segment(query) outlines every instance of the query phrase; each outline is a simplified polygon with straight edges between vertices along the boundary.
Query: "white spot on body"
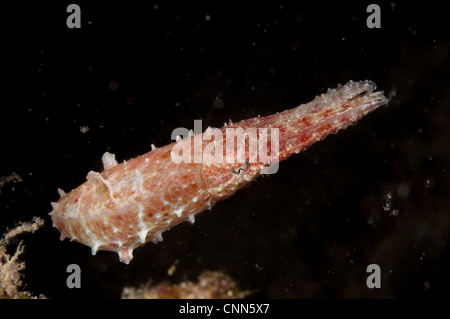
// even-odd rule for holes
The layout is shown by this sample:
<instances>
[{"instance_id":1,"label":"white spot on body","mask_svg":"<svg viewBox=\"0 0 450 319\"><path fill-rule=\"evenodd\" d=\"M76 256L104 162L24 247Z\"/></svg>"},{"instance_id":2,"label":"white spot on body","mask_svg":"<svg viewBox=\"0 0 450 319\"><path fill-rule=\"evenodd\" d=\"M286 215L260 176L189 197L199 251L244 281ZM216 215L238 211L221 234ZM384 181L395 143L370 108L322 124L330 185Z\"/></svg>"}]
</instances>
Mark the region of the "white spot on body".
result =
<instances>
[{"instance_id":1,"label":"white spot on body","mask_svg":"<svg viewBox=\"0 0 450 319\"><path fill-rule=\"evenodd\" d=\"M146 225L143 220L144 214L144 208L142 204L140 202L138 208L139 227L140 228L139 235L140 241L141 243L145 243L145 240L147 236L148 230Z\"/></svg>"},{"instance_id":2,"label":"white spot on body","mask_svg":"<svg viewBox=\"0 0 450 319\"><path fill-rule=\"evenodd\" d=\"M183 208L185 207L181 207L179 208L175 210L174 209L174 214L178 215L177 216L177 217L181 217L181 216L183 212Z\"/></svg>"}]
</instances>

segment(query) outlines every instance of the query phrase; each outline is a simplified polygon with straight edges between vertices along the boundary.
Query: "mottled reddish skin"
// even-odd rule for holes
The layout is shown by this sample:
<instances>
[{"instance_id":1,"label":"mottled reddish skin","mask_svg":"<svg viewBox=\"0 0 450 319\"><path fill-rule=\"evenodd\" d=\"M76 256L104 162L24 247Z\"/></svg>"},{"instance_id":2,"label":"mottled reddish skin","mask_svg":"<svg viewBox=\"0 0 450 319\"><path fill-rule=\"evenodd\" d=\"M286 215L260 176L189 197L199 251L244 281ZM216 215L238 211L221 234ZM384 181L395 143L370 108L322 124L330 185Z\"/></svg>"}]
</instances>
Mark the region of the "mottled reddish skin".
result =
<instances>
[{"instance_id":1,"label":"mottled reddish skin","mask_svg":"<svg viewBox=\"0 0 450 319\"><path fill-rule=\"evenodd\" d=\"M91 247L94 255L98 249L118 252L122 262L128 263L132 258L133 249L148 242L162 240L161 234L166 230L186 220L193 222L195 215L209 208L215 203L232 195L239 189L257 178L269 163L251 163L239 174L232 174L231 166L236 173L243 167L243 163L226 164L185 163L175 164L171 158L171 151L176 142L110 168L101 173L89 174L87 182L61 197L50 214L55 227L61 232L61 239L68 237ZM293 109L265 117L258 117L227 125L222 129L224 146L226 128L279 128L279 154L271 154L272 158L282 160L303 150L315 142L355 122L364 115L387 102L382 92L374 92L375 86L372 82L351 82L316 98L311 102ZM203 141L204 148L211 141ZM251 155L246 152L246 160Z\"/></svg>"}]
</instances>

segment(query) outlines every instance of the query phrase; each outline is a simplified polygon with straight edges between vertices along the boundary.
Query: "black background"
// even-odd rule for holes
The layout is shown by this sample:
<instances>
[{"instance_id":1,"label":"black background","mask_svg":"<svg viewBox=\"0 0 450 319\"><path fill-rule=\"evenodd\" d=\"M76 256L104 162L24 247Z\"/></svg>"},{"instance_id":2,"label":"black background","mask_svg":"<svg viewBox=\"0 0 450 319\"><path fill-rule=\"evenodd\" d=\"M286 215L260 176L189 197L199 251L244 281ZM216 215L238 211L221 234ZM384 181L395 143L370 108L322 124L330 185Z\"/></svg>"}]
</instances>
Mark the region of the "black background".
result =
<instances>
[{"instance_id":1,"label":"black background","mask_svg":"<svg viewBox=\"0 0 450 319\"><path fill-rule=\"evenodd\" d=\"M450 262L448 248L450 224L449 211L449 133L450 100L449 65L450 35L444 2L377 1L381 8L381 29L366 28L368 2L323 2L287 1L246 3L232 2L175 3L166 1L113 3L108 1L81 2L82 29L66 28L68 1L50 3L30 2L2 5L0 19L0 134L1 140L0 177L16 172L24 181L2 186L0 197L0 231L4 231L37 215L45 219L46 225L36 233L22 236L25 246L25 289L54 298L82 297L119 298L124 286L138 286L147 282L194 280L204 270L221 270L259 298L369 298L436 297L448 295ZM255 184L198 216L194 226L184 223L165 233L163 242L156 245L150 243L136 250L129 266L119 263L116 253L101 252L92 257L89 248L67 240L60 242L58 231L50 226L50 201L58 200L57 187L69 191L84 182L88 170L101 170L101 154L112 151L120 162L147 152L152 144L160 146L170 143L170 133L177 127L193 128L194 119L201 119L206 126L220 127L226 121L267 115L311 101L315 96L348 81L371 79L392 98L388 107L377 110L356 124L282 163L277 174L260 178ZM66 288L66 266L75 262L82 268L82 288L73 290ZM382 289L366 288L366 267L373 262L381 265ZM168 276L167 269L177 261L175 275ZM84 134L80 127L90 128Z\"/></svg>"}]
</instances>

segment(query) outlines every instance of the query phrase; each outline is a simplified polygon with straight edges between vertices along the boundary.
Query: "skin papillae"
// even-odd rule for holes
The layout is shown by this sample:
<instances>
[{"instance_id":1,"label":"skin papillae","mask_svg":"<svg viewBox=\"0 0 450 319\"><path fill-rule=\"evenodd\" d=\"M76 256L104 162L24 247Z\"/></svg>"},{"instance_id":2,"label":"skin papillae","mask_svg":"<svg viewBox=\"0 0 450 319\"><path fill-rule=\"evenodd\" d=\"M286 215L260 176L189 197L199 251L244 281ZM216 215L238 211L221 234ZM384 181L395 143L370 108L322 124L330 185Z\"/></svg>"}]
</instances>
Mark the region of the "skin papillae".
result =
<instances>
[{"instance_id":1,"label":"skin papillae","mask_svg":"<svg viewBox=\"0 0 450 319\"><path fill-rule=\"evenodd\" d=\"M267 167L298 153L326 136L355 123L360 118L382 105L387 105L388 100L381 91L375 92L376 85L371 81L350 82L317 97L311 102L283 112L263 117L257 117L226 125L219 131L223 134L224 154L227 129L238 129L263 128L269 130L279 129L279 148L270 153L272 140L267 136L267 147L271 160L249 160L253 152L249 149L244 150L245 163L237 162L192 161L176 163L171 155L171 151L177 143L195 143L194 139L200 139L200 144L204 151L212 139L205 139L205 133L188 136L182 140L160 148L156 148L145 154L120 164L116 162L114 155L107 153L102 157L105 170L101 173L88 172L87 181L67 194L59 189L60 198L57 203L52 203L53 210L50 214L54 225L61 233L61 240L69 238L91 247L93 255L99 250L113 251L118 253L121 262L128 263L132 260L134 249L150 241L156 243L161 240L163 232L184 221L195 222L195 215L208 209L217 202L227 198L262 174Z\"/></svg>"}]
</instances>

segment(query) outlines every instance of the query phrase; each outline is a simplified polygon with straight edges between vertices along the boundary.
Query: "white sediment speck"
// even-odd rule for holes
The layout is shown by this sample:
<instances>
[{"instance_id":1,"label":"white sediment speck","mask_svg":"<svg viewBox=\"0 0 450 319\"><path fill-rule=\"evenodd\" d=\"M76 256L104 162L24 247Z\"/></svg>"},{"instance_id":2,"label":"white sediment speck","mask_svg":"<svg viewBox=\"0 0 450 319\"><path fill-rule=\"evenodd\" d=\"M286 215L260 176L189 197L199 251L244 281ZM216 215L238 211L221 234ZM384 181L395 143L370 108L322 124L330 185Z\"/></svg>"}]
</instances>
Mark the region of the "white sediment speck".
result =
<instances>
[{"instance_id":1,"label":"white sediment speck","mask_svg":"<svg viewBox=\"0 0 450 319\"><path fill-rule=\"evenodd\" d=\"M89 131L89 127L87 126L81 126L80 128L80 132L84 134L88 132Z\"/></svg>"}]
</instances>

